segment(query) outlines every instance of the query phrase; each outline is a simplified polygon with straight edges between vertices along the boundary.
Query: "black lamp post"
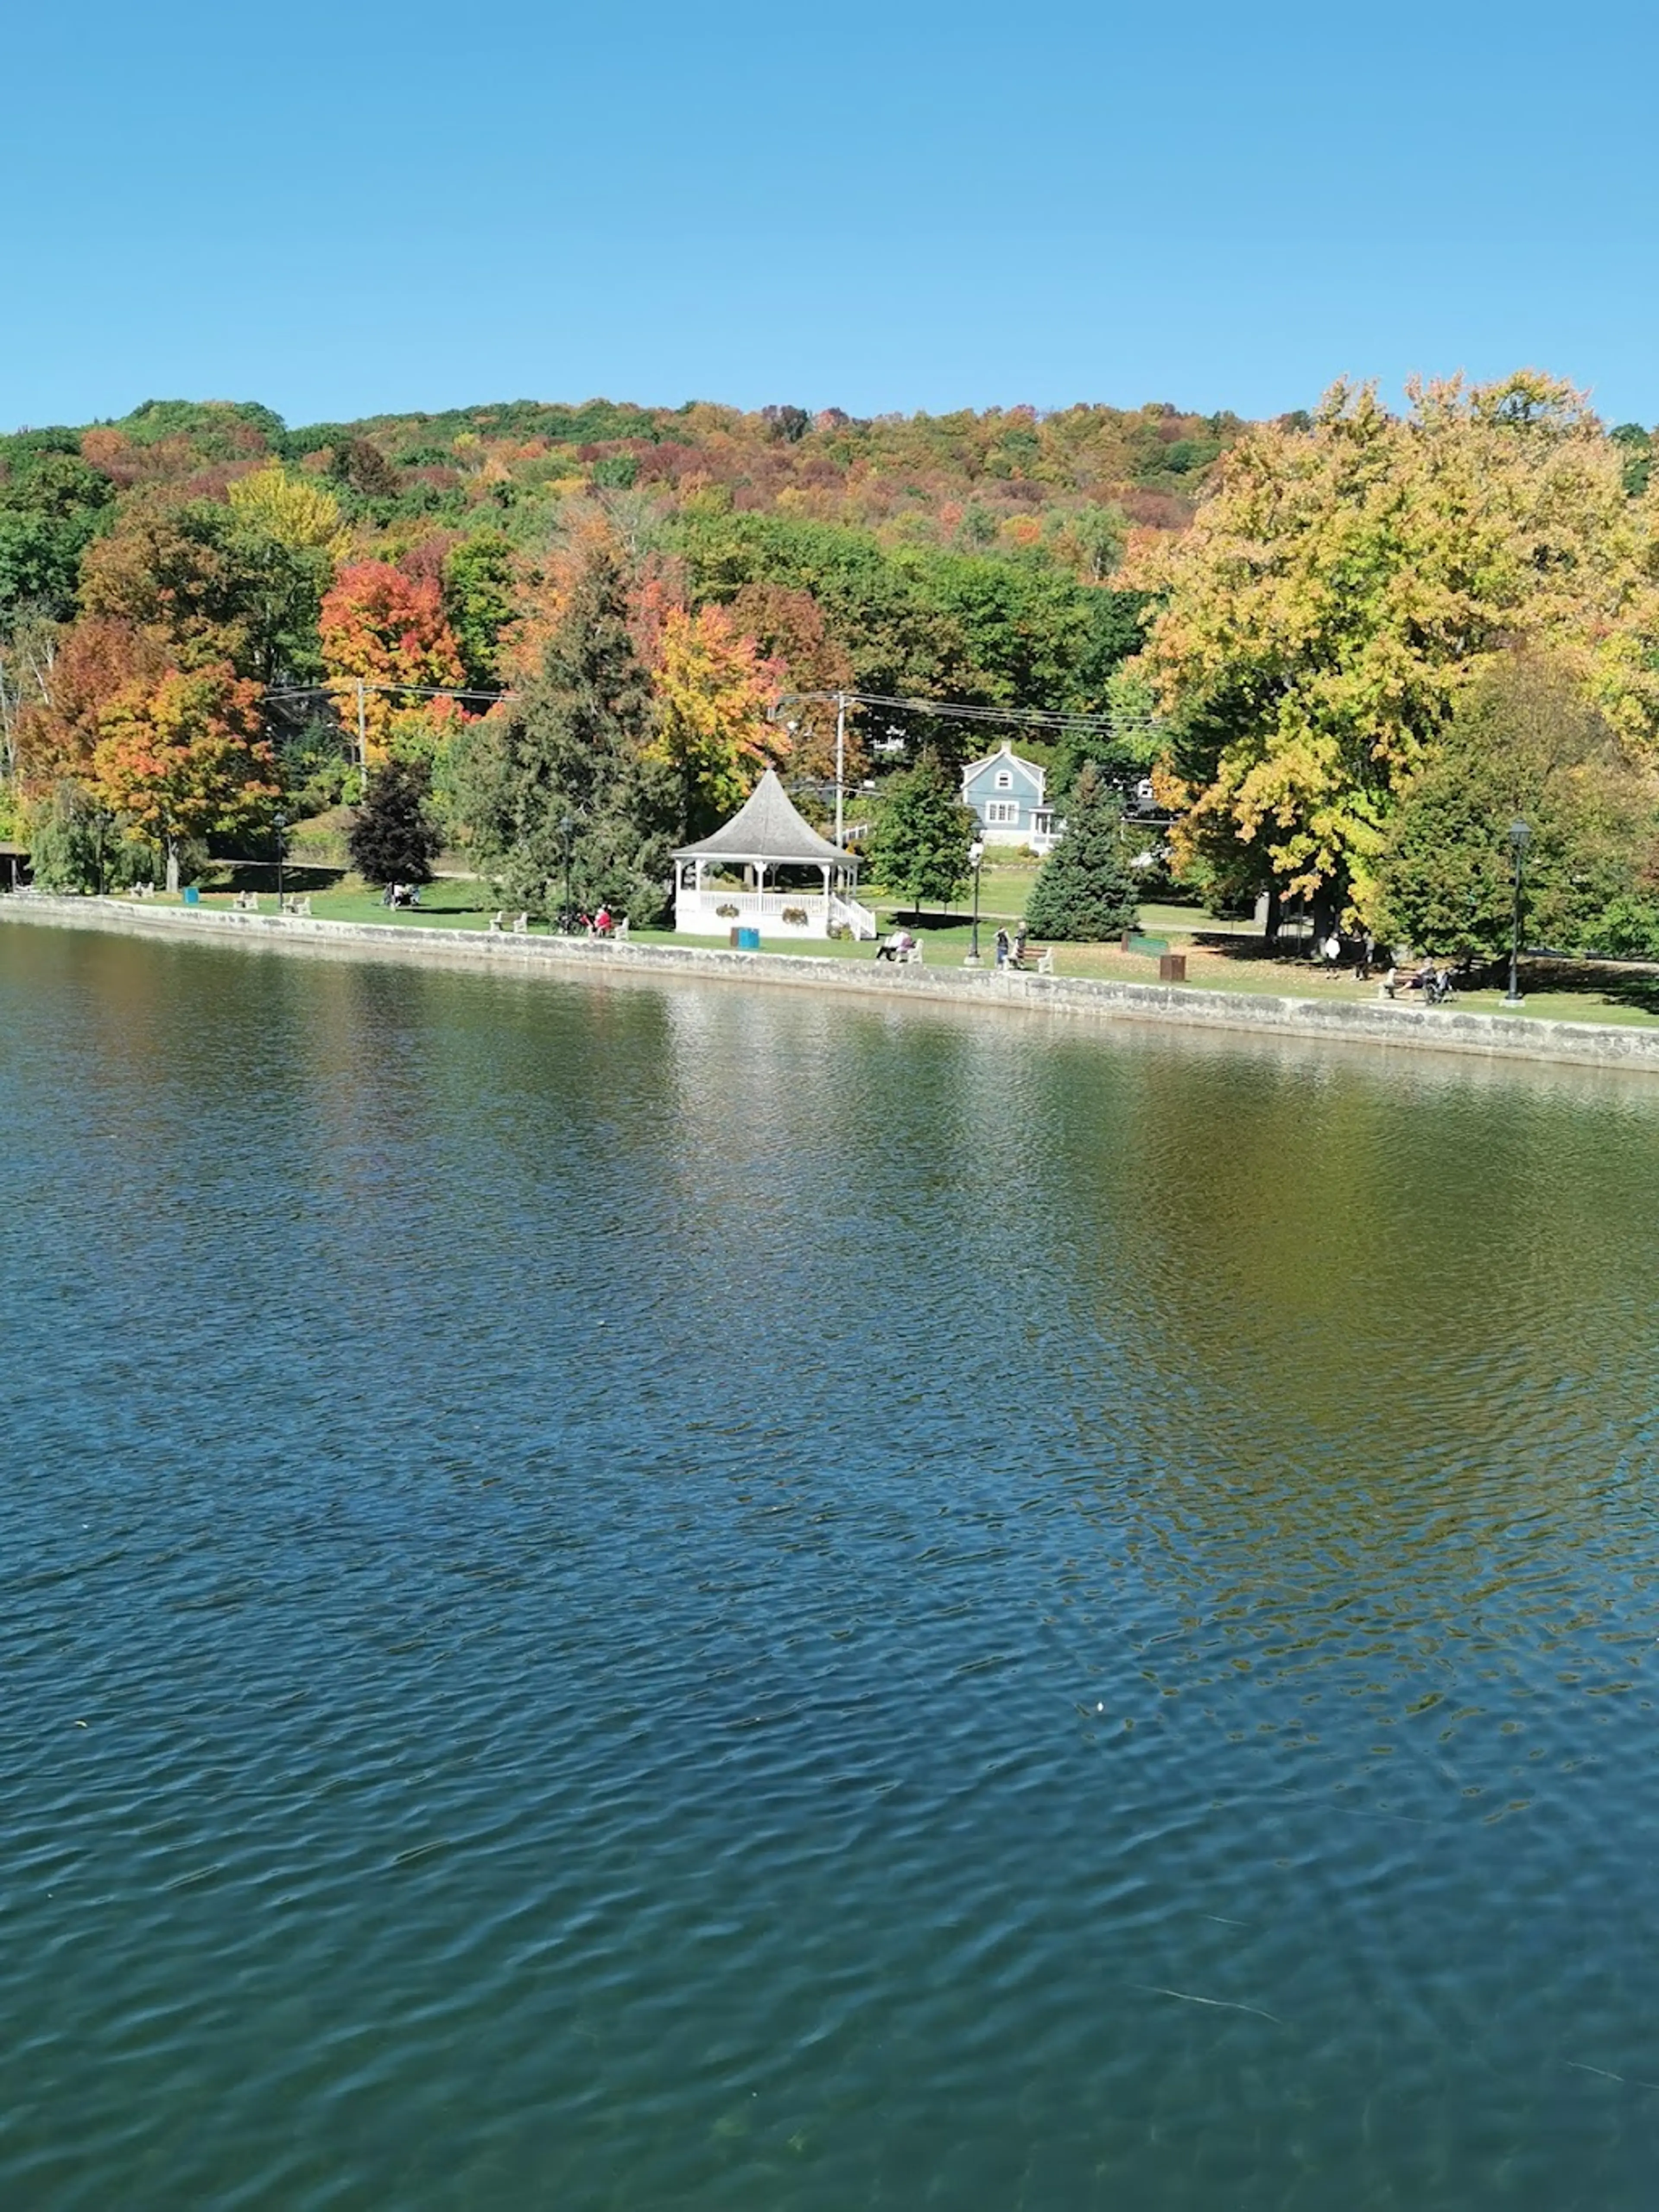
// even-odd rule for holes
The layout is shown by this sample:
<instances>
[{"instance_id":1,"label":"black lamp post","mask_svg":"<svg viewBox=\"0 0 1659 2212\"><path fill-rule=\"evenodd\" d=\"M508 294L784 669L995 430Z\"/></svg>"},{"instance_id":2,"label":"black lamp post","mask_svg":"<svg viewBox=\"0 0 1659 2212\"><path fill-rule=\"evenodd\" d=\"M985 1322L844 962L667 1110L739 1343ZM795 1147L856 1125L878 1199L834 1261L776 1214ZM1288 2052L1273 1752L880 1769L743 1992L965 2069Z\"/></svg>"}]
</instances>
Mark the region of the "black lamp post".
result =
<instances>
[{"instance_id":1,"label":"black lamp post","mask_svg":"<svg viewBox=\"0 0 1659 2212\"><path fill-rule=\"evenodd\" d=\"M981 964L979 939L981 874L985 848L983 837L975 837L969 849L968 859L973 872L973 913L970 947L963 965L976 967Z\"/></svg>"},{"instance_id":2,"label":"black lamp post","mask_svg":"<svg viewBox=\"0 0 1659 2212\"><path fill-rule=\"evenodd\" d=\"M572 902L572 859L574 822L570 813L566 813L561 823L563 842L564 882L563 909L561 919L561 933L568 934L572 929L574 919Z\"/></svg>"},{"instance_id":3,"label":"black lamp post","mask_svg":"<svg viewBox=\"0 0 1659 2212\"><path fill-rule=\"evenodd\" d=\"M1517 816L1511 823L1509 834L1513 853L1514 872L1514 896L1508 994L1501 1003L1509 1007L1518 1007L1523 1003L1518 989L1518 963L1522 936L1524 872L1524 857L1530 834L1528 822Z\"/></svg>"},{"instance_id":4,"label":"black lamp post","mask_svg":"<svg viewBox=\"0 0 1659 2212\"><path fill-rule=\"evenodd\" d=\"M276 841L276 859L277 909L279 916L283 911L284 872L286 816L279 811L273 817L273 826Z\"/></svg>"}]
</instances>

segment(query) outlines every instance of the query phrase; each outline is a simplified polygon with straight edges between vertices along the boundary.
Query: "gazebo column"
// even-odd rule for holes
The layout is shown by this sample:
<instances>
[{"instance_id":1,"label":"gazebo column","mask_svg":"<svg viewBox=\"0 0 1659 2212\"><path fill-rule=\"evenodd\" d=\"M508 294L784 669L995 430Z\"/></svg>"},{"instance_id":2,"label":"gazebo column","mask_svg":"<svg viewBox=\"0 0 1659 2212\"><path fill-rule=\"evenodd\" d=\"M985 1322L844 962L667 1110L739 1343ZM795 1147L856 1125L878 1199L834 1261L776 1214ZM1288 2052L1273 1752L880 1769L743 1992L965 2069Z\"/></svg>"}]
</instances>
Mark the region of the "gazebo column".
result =
<instances>
[{"instance_id":1,"label":"gazebo column","mask_svg":"<svg viewBox=\"0 0 1659 2212\"><path fill-rule=\"evenodd\" d=\"M856 872L847 854L822 836L799 815L773 769L768 768L737 814L710 837L682 848L675 857L685 864L686 927L696 927L713 890L712 877L736 875L744 892L738 911L772 903L795 914L794 890L782 882L785 876L801 884L800 899L810 912L811 895L804 885L817 874L825 922L838 888L856 883ZM799 921L782 925L781 911L776 918L785 933L803 927Z\"/></svg>"}]
</instances>

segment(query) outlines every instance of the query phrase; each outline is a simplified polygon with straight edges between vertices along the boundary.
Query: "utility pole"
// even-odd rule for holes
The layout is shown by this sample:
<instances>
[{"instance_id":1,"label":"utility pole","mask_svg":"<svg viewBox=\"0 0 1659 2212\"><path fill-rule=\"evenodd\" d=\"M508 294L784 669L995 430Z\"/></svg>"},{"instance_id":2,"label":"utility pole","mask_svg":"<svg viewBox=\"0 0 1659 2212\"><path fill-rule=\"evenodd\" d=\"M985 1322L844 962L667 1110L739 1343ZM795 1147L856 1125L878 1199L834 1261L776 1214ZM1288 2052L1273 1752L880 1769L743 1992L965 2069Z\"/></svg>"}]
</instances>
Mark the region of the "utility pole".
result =
<instances>
[{"instance_id":1,"label":"utility pole","mask_svg":"<svg viewBox=\"0 0 1659 2212\"><path fill-rule=\"evenodd\" d=\"M842 847L844 836L844 781L846 713L847 696L843 690L836 695L836 714L835 842L837 848Z\"/></svg>"}]
</instances>

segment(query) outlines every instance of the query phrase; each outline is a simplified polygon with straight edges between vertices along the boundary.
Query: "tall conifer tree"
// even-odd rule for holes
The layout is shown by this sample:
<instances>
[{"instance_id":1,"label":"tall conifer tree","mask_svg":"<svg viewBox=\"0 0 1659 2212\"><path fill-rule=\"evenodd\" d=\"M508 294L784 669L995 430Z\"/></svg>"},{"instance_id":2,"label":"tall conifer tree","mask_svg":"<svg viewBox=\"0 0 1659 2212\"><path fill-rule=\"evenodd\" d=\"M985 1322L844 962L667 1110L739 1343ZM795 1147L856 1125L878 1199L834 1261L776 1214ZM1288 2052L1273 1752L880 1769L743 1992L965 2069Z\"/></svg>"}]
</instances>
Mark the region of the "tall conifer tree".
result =
<instances>
[{"instance_id":1,"label":"tall conifer tree","mask_svg":"<svg viewBox=\"0 0 1659 2212\"><path fill-rule=\"evenodd\" d=\"M1135 926L1139 889L1124 842L1121 801L1092 762L1080 770L1068 809L1065 835L1045 859L1033 886L1027 907L1027 921L1034 935L1066 941L1105 941Z\"/></svg>"},{"instance_id":2,"label":"tall conifer tree","mask_svg":"<svg viewBox=\"0 0 1659 2212\"><path fill-rule=\"evenodd\" d=\"M542 669L515 701L476 726L463 742L456 775L459 811L485 858L499 866L508 894L526 906L554 914L563 902L568 839L571 892L579 905L605 903L637 923L658 920L666 902L677 793L672 770L647 755L654 727L650 684L629 628L628 572L619 549L607 538L595 538L586 545L546 646Z\"/></svg>"}]
</instances>

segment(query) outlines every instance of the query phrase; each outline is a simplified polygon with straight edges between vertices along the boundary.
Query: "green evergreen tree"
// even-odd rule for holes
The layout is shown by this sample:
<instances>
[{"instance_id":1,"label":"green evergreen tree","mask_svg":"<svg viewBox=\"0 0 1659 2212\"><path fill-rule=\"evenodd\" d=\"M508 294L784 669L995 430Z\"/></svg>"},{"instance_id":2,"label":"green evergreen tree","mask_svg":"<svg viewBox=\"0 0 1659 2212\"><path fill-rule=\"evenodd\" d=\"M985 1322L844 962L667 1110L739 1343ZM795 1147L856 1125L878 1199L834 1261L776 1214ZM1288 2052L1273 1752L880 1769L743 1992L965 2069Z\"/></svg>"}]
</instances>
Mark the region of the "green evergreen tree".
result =
<instances>
[{"instance_id":1,"label":"green evergreen tree","mask_svg":"<svg viewBox=\"0 0 1659 2212\"><path fill-rule=\"evenodd\" d=\"M908 902L912 913L919 913L924 900L946 907L968 878L968 848L978 833L977 817L960 799L958 782L935 752L929 750L913 769L892 780L866 851L872 873L890 896Z\"/></svg>"},{"instance_id":2,"label":"green evergreen tree","mask_svg":"<svg viewBox=\"0 0 1659 2212\"><path fill-rule=\"evenodd\" d=\"M1042 862L1027 903L1027 922L1033 935L1064 941L1103 941L1116 938L1136 923L1139 887L1124 836L1121 800L1093 763L1085 763L1079 772L1067 811L1066 833Z\"/></svg>"},{"instance_id":3,"label":"green evergreen tree","mask_svg":"<svg viewBox=\"0 0 1659 2212\"><path fill-rule=\"evenodd\" d=\"M507 895L525 906L555 915L563 903L568 866L572 902L592 908L603 902L638 926L659 920L668 902L677 793L672 770L645 756L653 729L653 695L629 626L628 574L620 550L609 540L595 540L587 549L546 649L542 672L513 702L471 726L459 744L454 770L456 811L484 859L498 868Z\"/></svg>"},{"instance_id":4,"label":"green evergreen tree","mask_svg":"<svg viewBox=\"0 0 1659 2212\"><path fill-rule=\"evenodd\" d=\"M432 862L442 847L441 833L429 809L430 768L424 761L393 757L373 776L349 834L349 850L353 865L369 884L423 884L432 880Z\"/></svg>"}]
</instances>

